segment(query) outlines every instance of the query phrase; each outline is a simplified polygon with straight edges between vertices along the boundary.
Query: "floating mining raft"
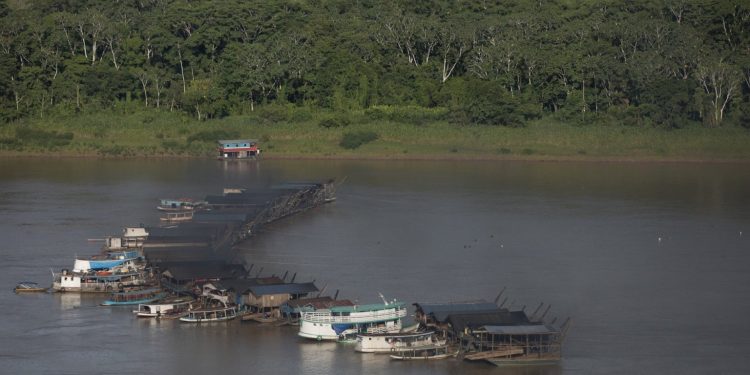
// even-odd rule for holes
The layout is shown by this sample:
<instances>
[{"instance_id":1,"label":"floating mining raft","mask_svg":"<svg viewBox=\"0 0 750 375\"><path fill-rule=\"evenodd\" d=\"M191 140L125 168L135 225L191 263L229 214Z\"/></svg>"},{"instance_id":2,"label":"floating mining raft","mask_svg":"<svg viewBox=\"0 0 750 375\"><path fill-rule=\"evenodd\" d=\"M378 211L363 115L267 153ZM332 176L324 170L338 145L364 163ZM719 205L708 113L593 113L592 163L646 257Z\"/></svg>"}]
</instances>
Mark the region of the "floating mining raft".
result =
<instances>
[{"instance_id":1,"label":"floating mining raft","mask_svg":"<svg viewBox=\"0 0 750 375\"><path fill-rule=\"evenodd\" d=\"M64 269L59 273L53 273L53 290L59 292L76 292L109 293L133 287L157 284L164 272L171 269L176 274L187 276L182 280L183 288L186 281L246 277L250 271L242 264L236 264L232 247L260 230L263 225L312 208L334 200L335 187L332 180L326 183L286 183L262 189L225 189L222 195L208 195L203 202L186 205L180 204L170 208L167 218L172 214L179 218L179 222L161 220L164 225L148 227L129 227L124 229L122 236L106 237L103 252L88 259L77 259L72 270Z\"/></svg>"},{"instance_id":2,"label":"floating mining raft","mask_svg":"<svg viewBox=\"0 0 750 375\"><path fill-rule=\"evenodd\" d=\"M191 213L190 219L159 226L143 228L144 240L139 244L143 249L143 255L149 264L156 266L166 262L191 262L206 261L210 262L225 261L232 258L232 246L246 239L259 231L264 225L280 219L321 205L334 200L335 188L333 182L323 183L286 183L263 189L226 189L222 195L208 195L200 208ZM166 215L177 215L181 213L170 213Z\"/></svg>"}]
</instances>

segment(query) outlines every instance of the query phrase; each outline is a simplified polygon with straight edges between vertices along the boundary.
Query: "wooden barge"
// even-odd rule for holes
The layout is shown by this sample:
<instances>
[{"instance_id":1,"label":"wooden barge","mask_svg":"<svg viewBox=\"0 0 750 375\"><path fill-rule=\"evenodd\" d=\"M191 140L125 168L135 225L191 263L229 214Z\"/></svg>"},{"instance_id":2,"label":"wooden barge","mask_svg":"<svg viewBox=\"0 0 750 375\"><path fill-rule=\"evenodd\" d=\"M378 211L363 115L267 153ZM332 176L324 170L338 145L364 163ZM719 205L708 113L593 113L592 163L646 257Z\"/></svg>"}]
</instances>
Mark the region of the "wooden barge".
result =
<instances>
[{"instance_id":1,"label":"wooden barge","mask_svg":"<svg viewBox=\"0 0 750 375\"><path fill-rule=\"evenodd\" d=\"M541 365L556 364L562 359L562 344L570 324L570 318L559 327L553 326L556 319L548 323L543 320L550 307L543 314L537 315L543 304L529 317L524 309L514 311L484 300L441 303L415 303L415 319L427 327L440 331L448 338L449 344L457 346L464 360L473 361L485 361L499 366L518 365Z\"/></svg>"}]
</instances>

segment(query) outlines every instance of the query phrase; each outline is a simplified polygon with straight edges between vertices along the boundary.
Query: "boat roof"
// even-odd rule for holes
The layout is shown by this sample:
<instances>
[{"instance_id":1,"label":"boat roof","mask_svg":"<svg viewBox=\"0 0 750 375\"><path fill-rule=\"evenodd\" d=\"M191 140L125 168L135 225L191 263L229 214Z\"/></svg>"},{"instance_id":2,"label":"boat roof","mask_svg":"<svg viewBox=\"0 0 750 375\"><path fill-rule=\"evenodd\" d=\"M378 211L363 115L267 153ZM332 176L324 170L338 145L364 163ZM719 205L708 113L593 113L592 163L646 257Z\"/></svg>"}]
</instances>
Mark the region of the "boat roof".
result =
<instances>
[{"instance_id":1,"label":"boat roof","mask_svg":"<svg viewBox=\"0 0 750 375\"><path fill-rule=\"evenodd\" d=\"M132 276L137 276L140 274L137 272L128 272L126 273L114 273L110 275L99 275L90 273L80 274L74 274L74 276L78 276L82 278L89 279L98 279L108 281L116 281L122 278Z\"/></svg>"},{"instance_id":2,"label":"boat roof","mask_svg":"<svg viewBox=\"0 0 750 375\"><path fill-rule=\"evenodd\" d=\"M191 297L184 297L184 296L177 299L170 299L170 297L165 298L160 300L156 302L139 304L139 306L157 306L176 305L187 304L191 303L195 301L195 299Z\"/></svg>"},{"instance_id":3,"label":"boat roof","mask_svg":"<svg viewBox=\"0 0 750 375\"><path fill-rule=\"evenodd\" d=\"M474 300L456 302L436 303L413 303L417 311L421 311L425 315L431 315L436 321L445 322L449 315L456 314L485 313L497 313L507 311L507 309L500 308L494 303L482 299Z\"/></svg>"},{"instance_id":4,"label":"boat roof","mask_svg":"<svg viewBox=\"0 0 750 375\"><path fill-rule=\"evenodd\" d=\"M291 300L286 303L289 307L294 308L305 307L309 306L315 309L328 309L335 306L354 306L354 303L349 300L344 299L342 300L335 300L328 296L324 296L324 297L306 298Z\"/></svg>"},{"instance_id":5,"label":"boat roof","mask_svg":"<svg viewBox=\"0 0 750 375\"><path fill-rule=\"evenodd\" d=\"M194 199L190 198L161 198L160 201L163 202L185 203L193 203L194 201Z\"/></svg>"},{"instance_id":6,"label":"boat roof","mask_svg":"<svg viewBox=\"0 0 750 375\"><path fill-rule=\"evenodd\" d=\"M367 333L359 334L356 336L367 337L382 337L401 338L420 337L425 336L429 336L435 334L435 331L426 331L424 332L398 333Z\"/></svg>"},{"instance_id":7,"label":"boat roof","mask_svg":"<svg viewBox=\"0 0 750 375\"><path fill-rule=\"evenodd\" d=\"M296 295L305 294L319 290L312 281L307 283L293 283L277 284L255 285L248 288L249 291L256 296L279 294L287 294Z\"/></svg>"},{"instance_id":8,"label":"boat roof","mask_svg":"<svg viewBox=\"0 0 750 375\"><path fill-rule=\"evenodd\" d=\"M525 324L523 325L489 325L483 326L480 328L490 334L507 335L542 335L557 334L561 331L550 325L540 324Z\"/></svg>"},{"instance_id":9,"label":"boat roof","mask_svg":"<svg viewBox=\"0 0 750 375\"><path fill-rule=\"evenodd\" d=\"M402 302L395 301L387 304L383 303L375 304L355 305L351 306L336 306L329 309L332 312L362 312L383 310L400 307L404 307L406 303Z\"/></svg>"},{"instance_id":10,"label":"boat roof","mask_svg":"<svg viewBox=\"0 0 750 375\"><path fill-rule=\"evenodd\" d=\"M455 333L462 331L467 327L472 329L483 326L490 325L516 325L529 324L530 322L524 311L501 311L497 312L484 312L461 314L452 314L445 320L450 323Z\"/></svg>"},{"instance_id":11,"label":"boat roof","mask_svg":"<svg viewBox=\"0 0 750 375\"><path fill-rule=\"evenodd\" d=\"M226 279L212 283L217 289L224 290L233 290L241 294L249 290L251 287L259 285L276 284L284 284L283 280L275 276L270 277L252 278L236 278Z\"/></svg>"},{"instance_id":12,"label":"boat roof","mask_svg":"<svg viewBox=\"0 0 750 375\"><path fill-rule=\"evenodd\" d=\"M161 292L161 289L157 288L151 288L147 289L132 290L121 292L116 292L112 294L114 295L135 295L152 293Z\"/></svg>"},{"instance_id":13,"label":"boat roof","mask_svg":"<svg viewBox=\"0 0 750 375\"><path fill-rule=\"evenodd\" d=\"M224 307L203 308L191 310L190 309L189 314L200 313L210 312L221 311L236 310L236 306L228 306Z\"/></svg>"}]
</instances>

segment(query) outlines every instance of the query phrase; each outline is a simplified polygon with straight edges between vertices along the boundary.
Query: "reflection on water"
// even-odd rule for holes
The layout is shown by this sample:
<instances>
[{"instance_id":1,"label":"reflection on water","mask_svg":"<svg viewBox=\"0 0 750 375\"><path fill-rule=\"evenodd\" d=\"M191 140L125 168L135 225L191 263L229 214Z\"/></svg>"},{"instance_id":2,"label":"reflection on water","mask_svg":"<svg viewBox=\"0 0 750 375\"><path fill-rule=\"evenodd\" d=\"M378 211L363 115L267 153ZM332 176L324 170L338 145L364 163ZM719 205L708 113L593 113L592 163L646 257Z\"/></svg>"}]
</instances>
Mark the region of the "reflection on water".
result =
<instances>
[{"instance_id":1,"label":"reflection on water","mask_svg":"<svg viewBox=\"0 0 750 375\"><path fill-rule=\"evenodd\" d=\"M59 300L61 310L67 310L79 308L81 307L81 293L56 293L55 295Z\"/></svg>"},{"instance_id":2,"label":"reflection on water","mask_svg":"<svg viewBox=\"0 0 750 375\"><path fill-rule=\"evenodd\" d=\"M316 342L307 341L299 343L299 358L300 368L308 370L312 373L321 374L325 373L334 366L335 358L340 345L334 342Z\"/></svg>"}]
</instances>

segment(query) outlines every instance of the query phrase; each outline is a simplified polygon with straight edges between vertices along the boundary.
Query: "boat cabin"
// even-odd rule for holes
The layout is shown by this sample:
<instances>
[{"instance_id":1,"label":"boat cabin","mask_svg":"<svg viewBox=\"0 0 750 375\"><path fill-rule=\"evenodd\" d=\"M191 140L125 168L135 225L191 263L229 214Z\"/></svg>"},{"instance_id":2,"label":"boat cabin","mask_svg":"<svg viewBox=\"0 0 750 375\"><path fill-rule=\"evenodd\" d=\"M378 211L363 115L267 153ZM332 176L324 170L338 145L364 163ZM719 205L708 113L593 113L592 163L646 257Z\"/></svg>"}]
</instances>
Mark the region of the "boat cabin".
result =
<instances>
[{"instance_id":1,"label":"boat cabin","mask_svg":"<svg viewBox=\"0 0 750 375\"><path fill-rule=\"evenodd\" d=\"M302 312L310 312L322 309L329 309L338 306L354 306L353 302L347 299L339 300L335 297L333 298L329 296L322 296L324 297L302 298L288 301L281 306L280 309L283 317L292 320L296 320L300 318Z\"/></svg>"},{"instance_id":2,"label":"boat cabin","mask_svg":"<svg viewBox=\"0 0 750 375\"><path fill-rule=\"evenodd\" d=\"M219 160L225 160L248 159L255 158L260 155L261 151L258 147L258 144L256 140L244 139L238 139L236 140L219 140L218 143Z\"/></svg>"},{"instance_id":3,"label":"boat cabin","mask_svg":"<svg viewBox=\"0 0 750 375\"><path fill-rule=\"evenodd\" d=\"M149 236L149 234L144 227L127 227L123 229L122 243L123 247L138 247L142 246L144 242Z\"/></svg>"},{"instance_id":4,"label":"boat cabin","mask_svg":"<svg viewBox=\"0 0 750 375\"><path fill-rule=\"evenodd\" d=\"M272 312L276 312L280 307L288 302L307 296L309 293L318 291L318 288L312 282L304 283L286 283L280 278L274 276L270 277L239 279L233 279L207 282L203 286L203 294L209 293L226 295L227 300L241 306L244 305L248 307L250 311L267 313ZM280 316L280 313L275 314Z\"/></svg>"},{"instance_id":5,"label":"boat cabin","mask_svg":"<svg viewBox=\"0 0 750 375\"><path fill-rule=\"evenodd\" d=\"M301 298L306 296L312 292L317 292L318 288L311 282L307 283L294 283L262 285L257 285L249 287L247 292L244 294L245 304L249 306L252 310L260 312L267 312L273 310L278 310L281 306L289 301Z\"/></svg>"}]
</instances>

